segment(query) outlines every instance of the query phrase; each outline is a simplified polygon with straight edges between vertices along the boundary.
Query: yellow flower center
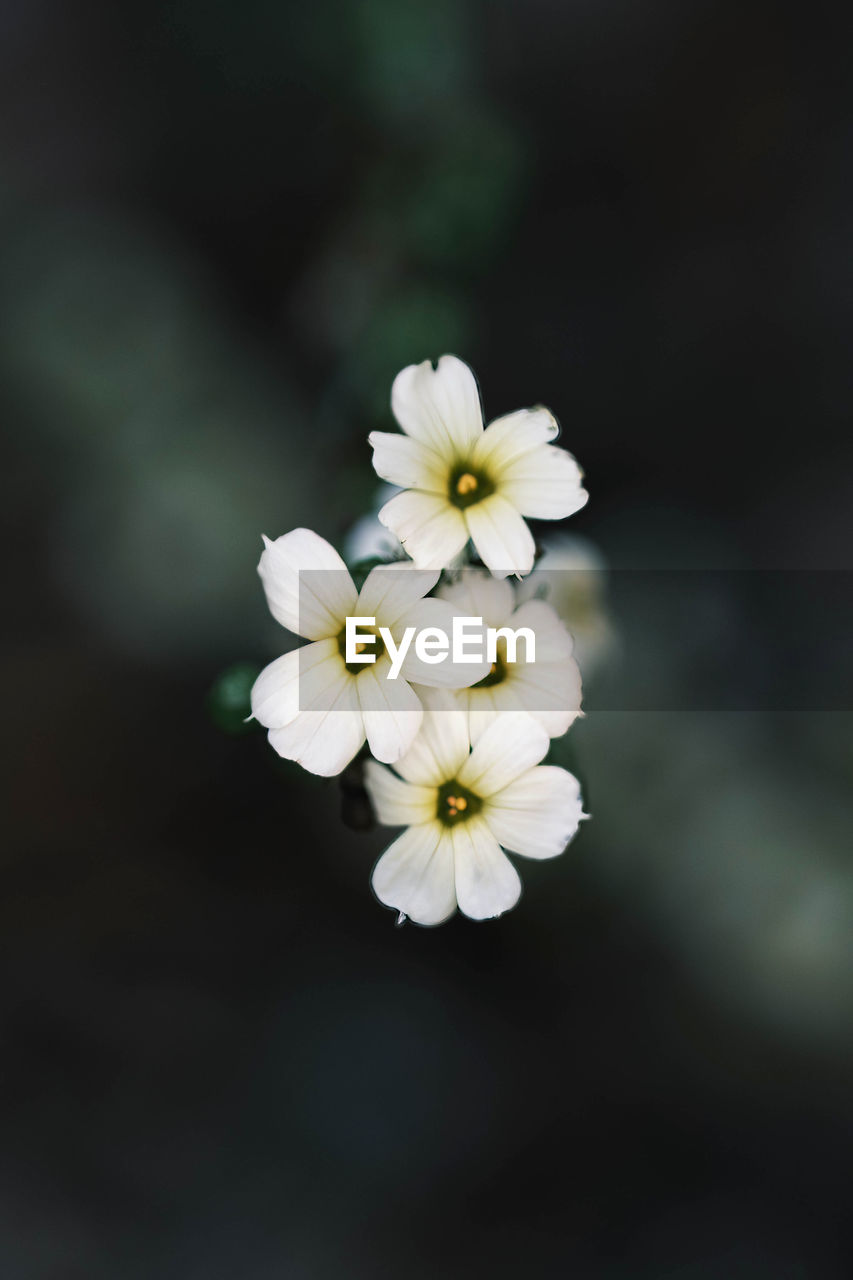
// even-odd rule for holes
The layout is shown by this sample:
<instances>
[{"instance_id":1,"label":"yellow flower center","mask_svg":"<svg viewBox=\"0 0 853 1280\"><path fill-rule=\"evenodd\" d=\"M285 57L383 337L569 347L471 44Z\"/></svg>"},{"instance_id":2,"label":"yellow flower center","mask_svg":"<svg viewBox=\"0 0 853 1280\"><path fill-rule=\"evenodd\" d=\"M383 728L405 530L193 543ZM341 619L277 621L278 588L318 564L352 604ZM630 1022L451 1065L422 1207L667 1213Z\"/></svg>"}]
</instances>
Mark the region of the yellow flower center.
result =
<instances>
[{"instance_id":1,"label":"yellow flower center","mask_svg":"<svg viewBox=\"0 0 853 1280\"><path fill-rule=\"evenodd\" d=\"M495 484L486 472L469 461L461 460L451 470L448 477L448 496L452 504L461 509L479 503L495 492Z\"/></svg>"},{"instance_id":2,"label":"yellow flower center","mask_svg":"<svg viewBox=\"0 0 853 1280\"><path fill-rule=\"evenodd\" d=\"M368 652L374 655L377 662L385 652L385 647L377 629L369 627L361 629L362 634L370 633L370 639L356 642L353 649L356 655ZM338 648L347 670L351 674L356 676L366 670L372 669L373 663L346 662L346 638L345 630L338 635Z\"/></svg>"},{"instance_id":3,"label":"yellow flower center","mask_svg":"<svg viewBox=\"0 0 853 1280\"><path fill-rule=\"evenodd\" d=\"M437 811L437 817L445 826L452 826L471 817L481 809L481 799L466 788L462 787L455 779L442 785L438 790Z\"/></svg>"},{"instance_id":4,"label":"yellow flower center","mask_svg":"<svg viewBox=\"0 0 853 1280\"><path fill-rule=\"evenodd\" d=\"M472 688L487 688L502 683L507 677L509 673L509 666L506 660L506 641L502 636L497 642L497 656L496 661L492 662L488 674L475 684Z\"/></svg>"}]
</instances>

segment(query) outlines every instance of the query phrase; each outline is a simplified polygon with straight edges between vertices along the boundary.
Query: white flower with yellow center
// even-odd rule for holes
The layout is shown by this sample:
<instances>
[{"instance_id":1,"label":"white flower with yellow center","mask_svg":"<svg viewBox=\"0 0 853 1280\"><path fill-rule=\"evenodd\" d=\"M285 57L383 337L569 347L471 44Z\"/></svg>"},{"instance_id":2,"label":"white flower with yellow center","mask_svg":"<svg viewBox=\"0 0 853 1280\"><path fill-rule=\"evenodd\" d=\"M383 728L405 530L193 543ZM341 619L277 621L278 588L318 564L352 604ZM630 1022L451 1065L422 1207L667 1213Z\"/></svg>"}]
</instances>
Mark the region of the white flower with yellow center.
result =
<instances>
[{"instance_id":1,"label":"white flower with yellow center","mask_svg":"<svg viewBox=\"0 0 853 1280\"><path fill-rule=\"evenodd\" d=\"M526 711L539 721L551 738L563 735L581 714L581 674L573 655L573 639L551 605L536 598L519 603L520 592L509 581L492 578L482 570L464 569L455 582L440 585L437 593L464 615L482 617L485 626L518 634L516 641L508 634L498 636L495 660L486 676L469 688L459 688L452 696L458 707L466 712L470 739L474 743L502 711ZM530 631L535 642L532 651L522 631Z\"/></svg>"},{"instance_id":2,"label":"white flower with yellow center","mask_svg":"<svg viewBox=\"0 0 853 1280\"><path fill-rule=\"evenodd\" d=\"M308 529L297 529L272 542L267 539L258 567L271 613L282 626L311 642L276 659L259 674L251 693L252 714L269 732L269 741L280 756L297 762L312 773L328 776L340 773L367 740L375 758L393 763L410 748L423 718L422 703L412 686L458 686L484 677L490 667L487 661L461 667L449 660L438 665L420 660L411 644L394 679L389 679L393 654L379 632L385 627L397 652L406 629L437 628L450 635L455 611L447 601L423 598L437 583L439 571L419 571L411 563L373 568L359 592L339 554L323 539ZM375 662L346 662L346 617L373 617L376 625L357 629L373 638L356 646L360 655L369 647Z\"/></svg>"},{"instance_id":3,"label":"white flower with yellow center","mask_svg":"<svg viewBox=\"0 0 853 1280\"><path fill-rule=\"evenodd\" d=\"M436 925L450 917L457 908L473 919L494 918L514 906L521 892L520 878L504 850L541 860L562 853L584 816L578 781L563 768L539 765L548 750L549 736L539 723L525 713L507 713L488 727L471 751L464 713L440 708L426 711L423 725L410 750L395 765L396 773L368 760L365 769L366 786L380 823L407 828L381 856L372 873L372 887L380 901L422 925Z\"/></svg>"},{"instance_id":4,"label":"white flower with yellow center","mask_svg":"<svg viewBox=\"0 0 853 1280\"><path fill-rule=\"evenodd\" d=\"M534 542L524 518L561 519L581 509L588 499L577 462L569 453L552 445L560 430L551 412L541 407L511 413L484 427L477 382L470 368L454 356L444 355L435 369L430 361L404 368L392 384L392 410L404 434L372 432L368 438L374 450L373 465L379 476L404 490L383 506L378 518L396 535L419 568L445 568L471 539L482 561L496 577L528 573L534 565Z\"/></svg>"}]
</instances>

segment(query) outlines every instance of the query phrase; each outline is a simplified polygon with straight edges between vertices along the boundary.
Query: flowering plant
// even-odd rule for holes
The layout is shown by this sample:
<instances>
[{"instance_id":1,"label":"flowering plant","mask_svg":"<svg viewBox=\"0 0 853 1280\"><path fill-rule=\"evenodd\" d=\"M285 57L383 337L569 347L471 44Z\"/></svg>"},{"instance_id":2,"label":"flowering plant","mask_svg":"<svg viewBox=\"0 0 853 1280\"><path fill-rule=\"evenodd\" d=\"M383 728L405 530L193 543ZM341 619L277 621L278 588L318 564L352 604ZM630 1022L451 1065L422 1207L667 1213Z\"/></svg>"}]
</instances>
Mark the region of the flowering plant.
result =
<instances>
[{"instance_id":1,"label":"flowering plant","mask_svg":"<svg viewBox=\"0 0 853 1280\"><path fill-rule=\"evenodd\" d=\"M560 430L551 412L541 407L518 411L484 425L477 382L468 366L452 355L405 368L394 381L390 403L402 433L371 432L374 469L397 490L377 515L386 531L379 560L358 585L337 550L311 530L297 529L266 543L258 568L270 610L277 621L308 643L279 657L259 673L251 692L251 716L266 728L274 751L315 774L335 776L364 756L363 782L379 823L405 828L375 864L371 882L378 900L421 925L437 925L459 909L474 920L498 916L517 902L522 884L505 851L540 859L559 855L574 836L584 815L578 781L564 768L542 763L552 738L562 736L581 713L581 681L569 632L552 604L512 585L533 570L537 547L524 517L559 521L587 503L581 470L572 455L553 444ZM484 638L480 649L449 644L453 640Z\"/></svg>"}]
</instances>

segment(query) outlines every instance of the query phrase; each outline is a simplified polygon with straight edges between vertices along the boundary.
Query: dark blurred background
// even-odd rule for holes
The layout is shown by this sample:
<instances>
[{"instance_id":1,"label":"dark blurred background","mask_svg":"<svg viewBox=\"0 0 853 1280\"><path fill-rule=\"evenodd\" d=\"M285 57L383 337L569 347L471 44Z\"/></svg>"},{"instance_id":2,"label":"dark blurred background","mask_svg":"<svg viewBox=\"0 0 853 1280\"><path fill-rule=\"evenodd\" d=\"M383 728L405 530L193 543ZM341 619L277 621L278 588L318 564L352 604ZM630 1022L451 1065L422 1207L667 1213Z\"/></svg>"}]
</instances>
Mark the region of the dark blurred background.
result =
<instances>
[{"instance_id":1,"label":"dark blurred background","mask_svg":"<svg viewBox=\"0 0 853 1280\"><path fill-rule=\"evenodd\" d=\"M433 0L428 6L380 0L178 0L4 0L0 8L0 403L4 420L5 712L0 1276L16 1280L257 1280L405 1275L827 1280L848 1275L853 981L851 820L853 718L849 710L681 709L590 713L568 739L594 817L561 860L521 866L525 896L500 923L397 928L369 892L368 873L389 834L352 831L339 821L339 788L277 760L261 734L226 736L210 719L205 698L218 673L236 658L262 664L282 650L254 572L261 540L305 523L338 542L375 497L366 432L389 424L389 383L401 366L452 350L478 371L488 416L544 401L586 470L592 501L571 523L617 568L815 571L852 567L853 95L849 31L830 7L754 0ZM655 641L616 611L622 664ZM678 653L657 674L679 688Z\"/></svg>"}]
</instances>

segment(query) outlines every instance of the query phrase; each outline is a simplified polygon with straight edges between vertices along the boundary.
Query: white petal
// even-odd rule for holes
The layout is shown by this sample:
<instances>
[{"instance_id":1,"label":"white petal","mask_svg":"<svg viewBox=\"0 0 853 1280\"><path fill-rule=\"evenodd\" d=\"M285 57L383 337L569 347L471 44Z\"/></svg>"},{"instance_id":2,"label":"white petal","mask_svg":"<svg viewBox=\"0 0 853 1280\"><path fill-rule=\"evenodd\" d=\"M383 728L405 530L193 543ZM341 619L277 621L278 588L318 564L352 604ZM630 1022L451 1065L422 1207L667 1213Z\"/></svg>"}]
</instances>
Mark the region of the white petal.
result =
<instances>
[{"instance_id":1,"label":"white petal","mask_svg":"<svg viewBox=\"0 0 853 1280\"><path fill-rule=\"evenodd\" d=\"M547 664L521 667L513 678L511 687L516 699L514 706L533 715L545 729L551 737L561 737L581 715L581 677L577 663L571 657L565 664L557 665Z\"/></svg>"},{"instance_id":2,"label":"white petal","mask_svg":"<svg viewBox=\"0 0 853 1280\"><path fill-rule=\"evenodd\" d=\"M453 690L451 695L455 703L466 716L470 743L475 744L487 727L505 710L519 710L519 702L514 696L506 693L506 686L504 684L483 688ZM419 693L422 698L432 691L418 686Z\"/></svg>"},{"instance_id":3,"label":"white petal","mask_svg":"<svg viewBox=\"0 0 853 1280\"><path fill-rule=\"evenodd\" d=\"M310 694L308 672L314 672L314 680L319 676L323 686L330 686L340 673L340 656L336 640L324 640L310 644L281 656L261 671L251 691L252 716L266 728L281 727L291 722L301 708L307 707ZM299 682L302 676L307 677L303 683ZM315 671L320 666L323 672Z\"/></svg>"},{"instance_id":4,"label":"white petal","mask_svg":"<svg viewBox=\"0 0 853 1280\"><path fill-rule=\"evenodd\" d=\"M449 460L465 456L483 431L482 413L476 380L470 368L454 356L446 355L440 358L436 370L429 360L403 369L393 382L391 400L393 413L402 428L407 434L431 448L442 457Z\"/></svg>"},{"instance_id":5,"label":"white petal","mask_svg":"<svg viewBox=\"0 0 853 1280\"><path fill-rule=\"evenodd\" d=\"M519 606L514 613L508 625L515 629L522 627L529 627L534 631L535 639L536 662L558 662L571 657L573 646L571 635L551 604L541 600L529 600ZM521 644L518 652L522 651Z\"/></svg>"},{"instance_id":6,"label":"white petal","mask_svg":"<svg viewBox=\"0 0 853 1280\"><path fill-rule=\"evenodd\" d=\"M435 452L427 445L409 435L374 431L369 434L368 440L373 449L373 466L379 476L390 483L405 489L418 489L443 493L447 492L449 461Z\"/></svg>"},{"instance_id":7,"label":"white petal","mask_svg":"<svg viewBox=\"0 0 853 1280\"><path fill-rule=\"evenodd\" d=\"M562 736L581 714L580 708L570 709L568 705L570 698L557 692L543 693L538 689L529 690L524 687L524 682L521 678L495 687L491 703L471 700L468 720L470 740L476 744L485 731L497 717L509 711L522 711L532 716L545 730L551 738Z\"/></svg>"},{"instance_id":8,"label":"white petal","mask_svg":"<svg viewBox=\"0 0 853 1280\"><path fill-rule=\"evenodd\" d=\"M376 566L368 575L360 592L355 612L359 615L376 617L378 626L393 627L402 613L422 599L436 584L440 576L440 569L418 570L410 561L405 563Z\"/></svg>"},{"instance_id":9,"label":"white petal","mask_svg":"<svg viewBox=\"0 0 853 1280\"><path fill-rule=\"evenodd\" d=\"M393 497L379 512L379 520L395 534L420 569L443 569L466 544L469 534L462 512L450 503L446 496L421 492L407 491Z\"/></svg>"},{"instance_id":10,"label":"white petal","mask_svg":"<svg viewBox=\"0 0 853 1280\"><path fill-rule=\"evenodd\" d=\"M488 687L484 689L471 691L469 699L469 734L472 744L476 744L486 730L496 719L510 712L520 712L525 710L521 699L514 689L514 682L505 681L500 684Z\"/></svg>"},{"instance_id":11,"label":"white petal","mask_svg":"<svg viewBox=\"0 0 853 1280\"><path fill-rule=\"evenodd\" d=\"M533 858L541 859L553 857L561 853L577 832L579 822L584 815L579 783L569 772L556 766L537 766L526 772L489 800L484 810L484 818L497 841L508 850Z\"/></svg>"},{"instance_id":12,"label":"white petal","mask_svg":"<svg viewBox=\"0 0 853 1280\"><path fill-rule=\"evenodd\" d=\"M329 543L310 530L298 528L272 542L264 536L265 548L258 566L270 611L279 623L299 635L312 640L317 640L338 634L343 627L346 614L352 613L356 598L355 587L342 559Z\"/></svg>"},{"instance_id":13,"label":"white petal","mask_svg":"<svg viewBox=\"0 0 853 1280\"><path fill-rule=\"evenodd\" d=\"M430 821L436 817L437 795L435 788L421 786L409 783L399 778L389 769L369 759L364 765L364 782L378 821L385 826L408 826Z\"/></svg>"},{"instance_id":14,"label":"white petal","mask_svg":"<svg viewBox=\"0 0 853 1280\"><path fill-rule=\"evenodd\" d=\"M540 724L525 712L504 712L486 729L474 747L471 756L463 765L457 776L460 782L481 797L491 796L532 766L539 763L547 753L550 741L548 735Z\"/></svg>"},{"instance_id":15,"label":"white petal","mask_svg":"<svg viewBox=\"0 0 853 1280\"><path fill-rule=\"evenodd\" d=\"M464 515L470 535L478 552L484 563L496 577L528 573L533 566L535 551L534 539L517 509L500 493L495 493L482 501L465 509Z\"/></svg>"},{"instance_id":16,"label":"white petal","mask_svg":"<svg viewBox=\"0 0 853 1280\"><path fill-rule=\"evenodd\" d=\"M454 856L456 895L460 910L472 919L484 919L498 916L515 905L521 893L521 882L515 869L482 819L474 819L449 828Z\"/></svg>"},{"instance_id":17,"label":"white petal","mask_svg":"<svg viewBox=\"0 0 853 1280\"><path fill-rule=\"evenodd\" d=\"M398 837L378 861L372 875L372 888L381 902L401 912L415 922L424 925L436 925L447 919L456 909L453 850L442 825L437 820L410 827Z\"/></svg>"},{"instance_id":18,"label":"white petal","mask_svg":"<svg viewBox=\"0 0 853 1280\"><path fill-rule=\"evenodd\" d=\"M470 709L469 714L469 734L472 744L476 744L479 739L495 720L500 712L484 706Z\"/></svg>"},{"instance_id":19,"label":"white petal","mask_svg":"<svg viewBox=\"0 0 853 1280\"><path fill-rule=\"evenodd\" d=\"M444 691L435 691L439 697L429 690L423 690L424 714L422 726L410 749L395 765L396 770L408 781L435 787L456 777L469 753L469 741L465 714L456 707L451 696Z\"/></svg>"},{"instance_id":20,"label":"white petal","mask_svg":"<svg viewBox=\"0 0 853 1280\"><path fill-rule=\"evenodd\" d=\"M460 696L467 696L467 702L469 738L472 744L476 744L479 738L497 716L495 693L502 686L492 686L486 688L468 691Z\"/></svg>"},{"instance_id":21,"label":"white petal","mask_svg":"<svg viewBox=\"0 0 853 1280\"><path fill-rule=\"evenodd\" d=\"M530 712L540 721L552 737L561 736L580 714L582 696L581 675L577 662L572 656L573 640L551 606L543 601L534 600L525 603L513 614L508 625L514 628L530 627L535 633L535 663L518 663L511 667L506 683L495 688L510 689L515 696L515 706Z\"/></svg>"},{"instance_id":22,"label":"white petal","mask_svg":"<svg viewBox=\"0 0 853 1280\"><path fill-rule=\"evenodd\" d=\"M543 407L534 409L520 410L495 420L490 424L477 442L472 459L475 465L482 466L497 480L505 467L521 456L540 446L556 439L559 433L559 426L551 413Z\"/></svg>"},{"instance_id":23,"label":"white petal","mask_svg":"<svg viewBox=\"0 0 853 1280\"><path fill-rule=\"evenodd\" d=\"M571 634L573 645L572 652L582 673L588 677L602 661L612 654L615 644L615 633L607 615L603 600L605 565L600 553L582 538L559 534L544 541L545 551L531 574L517 585L517 599L530 600L543 595L561 618Z\"/></svg>"},{"instance_id":24,"label":"white petal","mask_svg":"<svg viewBox=\"0 0 853 1280\"><path fill-rule=\"evenodd\" d=\"M500 490L523 515L533 518L548 519L562 519L575 513L585 505L589 496L582 483L582 473L574 457L565 450L553 446L543 445L517 459L503 470L499 482Z\"/></svg>"},{"instance_id":25,"label":"white petal","mask_svg":"<svg viewBox=\"0 0 853 1280\"><path fill-rule=\"evenodd\" d=\"M279 755L297 762L310 772L323 776L337 775L358 752L366 738L354 680L341 663L342 675L334 687L326 690L324 700L329 705L320 710L303 710L285 727L271 729L268 736L271 744Z\"/></svg>"},{"instance_id":26,"label":"white petal","mask_svg":"<svg viewBox=\"0 0 853 1280\"><path fill-rule=\"evenodd\" d=\"M406 627L415 626L416 632L402 665L401 674L409 681L430 687L441 687L456 689L473 685L486 676L491 668L485 657L486 645L485 629L471 624L466 628L466 651L472 655L483 654L482 659L476 662L457 663L452 660L453 620L460 613L444 600L429 598L420 601L400 617L394 631L400 634ZM427 627L435 627L447 636L450 646L448 654L440 663L427 663L418 657L416 650L417 635Z\"/></svg>"},{"instance_id":27,"label":"white petal","mask_svg":"<svg viewBox=\"0 0 853 1280\"><path fill-rule=\"evenodd\" d=\"M514 607L514 594L512 585L505 579L497 579L490 574L477 569L463 570L456 582L441 585L439 591L440 597L450 602L462 614L482 617L487 626L499 626L506 622Z\"/></svg>"},{"instance_id":28,"label":"white petal","mask_svg":"<svg viewBox=\"0 0 853 1280\"><path fill-rule=\"evenodd\" d=\"M386 763L394 763L410 749L423 720L423 708L417 695L402 677L389 681L390 661L386 655L381 660L361 671L356 680L359 703L363 714L365 731L372 754L379 760Z\"/></svg>"}]
</instances>

